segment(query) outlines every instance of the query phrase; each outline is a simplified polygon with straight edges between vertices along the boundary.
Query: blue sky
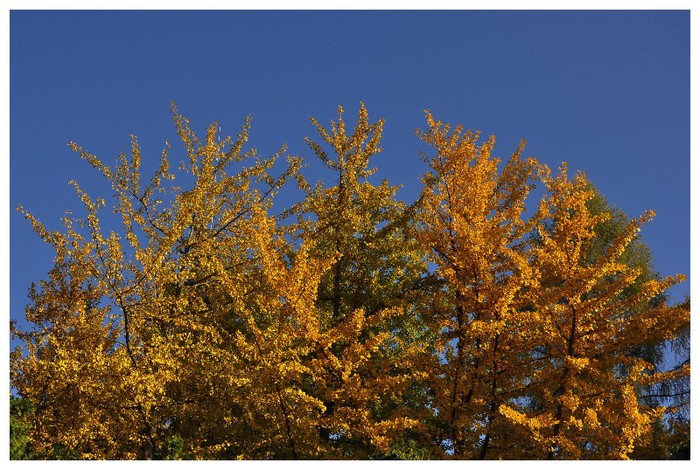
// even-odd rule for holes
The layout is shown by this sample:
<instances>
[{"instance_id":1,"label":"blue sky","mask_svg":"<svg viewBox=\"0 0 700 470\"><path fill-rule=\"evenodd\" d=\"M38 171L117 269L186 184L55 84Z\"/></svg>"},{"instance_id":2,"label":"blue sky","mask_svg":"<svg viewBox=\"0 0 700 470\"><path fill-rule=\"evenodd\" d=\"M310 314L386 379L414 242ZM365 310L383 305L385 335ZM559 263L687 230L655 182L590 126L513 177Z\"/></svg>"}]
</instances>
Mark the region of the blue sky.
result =
<instances>
[{"instance_id":1,"label":"blue sky","mask_svg":"<svg viewBox=\"0 0 700 470\"><path fill-rule=\"evenodd\" d=\"M250 143L266 154L287 143L291 154L311 156L302 139L315 134L309 116L325 122L334 117L337 105L344 105L348 121L355 117L360 100L365 102L372 119L387 118L381 155L375 160L380 176L404 186L398 196L410 202L419 194L419 177L427 170L417 154L422 146L412 131L424 125L424 109L428 108L440 119L497 136L496 154L507 158L522 137L528 140L527 153L556 168L564 160L575 170L584 170L609 201L632 217L654 208L658 217L643 228L642 235L654 254L654 266L661 274L690 273L690 21L688 12L576 11L308 12L11 11L10 19L10 297L12 318L21 318L29 284L46 276L53 256L14 208L20 203L53 229L67 208L80 214L81 205L67 181L75 178L85 189L110 194L96 173L65 146L71 139L111 163L119 152L129 148L129 133L139 136L146 159L156 163L166 138L178 146L168 108L173 99L198 132L217 119L225 133L236 134L246 114L254 117ZM689 281L672 289L677 300L690 291ZM318 174L313 164L307 171L312 180Z\"/></svg>"}]
</instances>

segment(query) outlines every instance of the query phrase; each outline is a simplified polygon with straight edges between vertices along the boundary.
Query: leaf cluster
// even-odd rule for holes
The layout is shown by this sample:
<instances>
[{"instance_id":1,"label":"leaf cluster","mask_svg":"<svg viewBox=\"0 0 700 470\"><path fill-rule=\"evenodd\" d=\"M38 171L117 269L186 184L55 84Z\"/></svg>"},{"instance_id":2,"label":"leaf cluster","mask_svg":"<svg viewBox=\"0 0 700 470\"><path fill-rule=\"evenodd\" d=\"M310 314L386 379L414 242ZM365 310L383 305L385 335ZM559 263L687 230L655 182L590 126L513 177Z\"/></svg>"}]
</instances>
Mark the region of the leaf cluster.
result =
<instances>
[{"instance_id":1,"label":"leaf cluster","mask_svg":"<svg viewBox=\"0 0 700 470\"><path fill-rule=\"evenodd\" d=\"M105 210L107 200L91 196L71 181L84 207L84 217L64 216L62 230L51 230L21 207L37 234L56 251L48 277L30 288L25 327L10 326L21 344L11 355L11 437L11 458L150 459L497 459L657 458L682 457L688 448L672 444L687 435L689 301L671 306L665 292L683 276L662 278L652 270L650 252L637 235L653 213L632 220L608 204L582 173L569 177L565 164L555 173L534 158L524 158L524 141L503 164L494 154L494 136L481 143L479 134L445 124L426 113L427 129L418 132L429 168L420 198L409 205L397 198L398 188L374 178L384 121L371 122L363 104L351 130L340 109L328 128L312 118L320 140L306 139L310 151L336 176L332 182L307 182L301 157L288 155L285 147L267 158L248 146L250 118L235 138L220 136L214 122L200 139L174 105L171 114L186 157L175 170L167 143L149 179L137 137L112 166L73 142L68 145L103 177L111 189L112 217ZM279 211L274 196L295 182L301 202ZM663 370L668 343L682 356L674 369ZM534 209L529 205L538 186L543 192Z\"/></svg>"}]
</instances>

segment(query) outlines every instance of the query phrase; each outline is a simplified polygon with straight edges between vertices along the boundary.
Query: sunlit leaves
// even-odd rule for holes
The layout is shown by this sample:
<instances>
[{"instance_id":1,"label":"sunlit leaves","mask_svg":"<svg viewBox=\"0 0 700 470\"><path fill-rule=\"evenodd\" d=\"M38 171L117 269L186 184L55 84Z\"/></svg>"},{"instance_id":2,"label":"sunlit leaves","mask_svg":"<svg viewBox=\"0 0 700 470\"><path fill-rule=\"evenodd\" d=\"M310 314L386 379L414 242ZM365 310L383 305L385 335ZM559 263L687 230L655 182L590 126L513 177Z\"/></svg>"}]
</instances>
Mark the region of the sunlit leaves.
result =
<instances>
[{"instance_id":1,"label":"sunlit leaves","mask_svg":"<svg viewBox=\"0 0 700 470\"><path fill-rule=\"evenodd\" d=\"M251 120L247 118L236 138L220 136L218 122L209 125L201 138L173 105L175 129L184 150L184 161L173 165L169 143L154 163L135 138L113 167L73 142L68 145L109 183L112 198L93 197L72 181L85 216L64 215L63 229L53 231L20 207L40 238L55 249L54 268L29 291L28 328L10 327L22 345L11 354L11 382L32 410L22 416L23 444L37 458L129 459L140 458L234 459L449 458L630 458L657 433L665 408L645 395L688 379L689 363L661 372L658 359L642 352L688 335L689 302L670 306L663 295L684 277L652 275L649 252L636 237L653 212L631 220L607 208L583 174L569 175L565 164L556 172L525 154L524 142L504 161L494 156L495 140L442 122L427 113L427 128L417 135L431 149L423 155L429 167L420 198L409 206L397 199L398 188L375 178L384 121L372 122L362 103L353 126L345 120L343 108L327 127L312 119L320 140L305 139L311 151L333 175L329 182L308 182L302 173L302 158L287 155L285 146L268 158L247 147ZM292 207L279 208L274 195L292 180L304 198ZM535 201L533 191L538 185L545 192Z\"/></svg>"}]
</instances>

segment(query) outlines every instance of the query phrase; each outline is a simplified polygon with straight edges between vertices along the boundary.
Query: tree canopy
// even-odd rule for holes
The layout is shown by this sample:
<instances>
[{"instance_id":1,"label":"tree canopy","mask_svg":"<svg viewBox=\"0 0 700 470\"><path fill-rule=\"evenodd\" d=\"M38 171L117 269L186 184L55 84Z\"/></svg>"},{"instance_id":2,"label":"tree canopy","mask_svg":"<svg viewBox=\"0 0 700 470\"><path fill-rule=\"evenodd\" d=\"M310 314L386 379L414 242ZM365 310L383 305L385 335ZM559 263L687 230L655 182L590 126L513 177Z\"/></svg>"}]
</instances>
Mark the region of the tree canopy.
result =
<instances>
[{"instance_id":1,"label":"tree canopy","mask_svg":"<svg viewBox=\"0 0 700 470\"><path fill-rule=\"evenodd\" d=\"M638 236L642 226L654 216L650 211L633 220L608 204L582 172L571 176L565 164L554 171L533 157L524 158L524 141L505 162L493 155L495 140L440 121L427 111L425 129L416 131L428 166L420 198L409 204L397 199L398 188L374 177L384 121L372 122L362 104L354 127L346 124L342 107L328 127L312 119L318 138L306 140L313 155L335 175L332 181L309 182L304 175L304 158L289 156L285 147L267 158L248 146L250 118L236 137L221 137L214 122L200 138L173 104L172 115L186 158L173 170L168 143L153 174L145 176L137 137L112 166L74 142L68 145L111 186L112 211L104 211L108 201L88 194L71 181L84 207L84 216L65 215L62 229L52 230L20 206L36 233L55 250L54 265L45 279L30 288L25 322L10 324L19 345L11 353L12 458L151 459L610 459L684 457L690 424L687 412L689 300L673 305L664 293L684 276L661 277L653 271L650 252ZM275 196L283 188L297 188L300 201L280 210ZM671 343L687 358L670 365L663 358Z\"/></svg>"}]
</instances>

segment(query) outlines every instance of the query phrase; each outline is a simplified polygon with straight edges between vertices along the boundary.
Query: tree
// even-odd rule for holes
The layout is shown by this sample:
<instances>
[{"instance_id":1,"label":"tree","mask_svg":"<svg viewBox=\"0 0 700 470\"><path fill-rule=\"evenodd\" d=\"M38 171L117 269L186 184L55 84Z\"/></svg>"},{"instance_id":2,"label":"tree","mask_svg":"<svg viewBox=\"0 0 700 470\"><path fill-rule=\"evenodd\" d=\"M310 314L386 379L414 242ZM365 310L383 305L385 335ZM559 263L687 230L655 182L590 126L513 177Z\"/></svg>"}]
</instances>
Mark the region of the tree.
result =
<instances>
[{"instance_id":1,"label":"tree","mask_svg":"<svg viewBox=\"0 0 700 470\"><path fill-rule=\"evenodd\" d=\"M582 173L568 181L565 165L555 177L533 159L521 160L522 143L499 174L498 160L491 157L493 137L478 147L478 135L438 122L428 113L428 130L420 136L436 150L430 162L433 172L425 177L424 239L445 286L428 312L435 330L442 331L443 341L433 364L435 404L442 429L441 439L455 458L486 458L490 449L496 449L500 458L625 458L651 434L651 423L660 418L664 408L644 401L638 389L686 377L688 365L663 373L643 354L646 349L672 339L688 324L688 305L668 306L662 295L667 288L683 279L681 275L658 280L650 275L643 247L633 243L641 225L652 216L651 212L620 227L606 225L612 214L595 207L596 194ZM548 192L533 215L524 220L525 201L536 179L542 180ZM619 228L616 234L606 237L611 228Z\"/></svg>"},{"instance_id":2,"label":"tree","mask_svg":"<svg viewBox=\"0 0 700 470\"><path fill-rule=\"evenodd\" d=\"M17 460L28 459L31 454L28 444L28 428L29 430L28 416L32 411L32 404L26 399L20 398L10 395L10 459Z\"/></svg>"},{"instance_id":3,"label":"tree","mask_svg":"<svg viewBox=\"0 0 700 470\"><path fill-rule=\"evenodd\" d=\"M21 343L11 354L11 454L13 458L147 459L612 458L685 457L689 448L673 442L688 435L687 398L689 361L682 358L675 368L663 370L662 354L671 343L681 355L688 355L689 301L671 306L664 292L683 276L663 278L653 272L650 253L636 235L651 213L632 220L610 208L581 173L570 179L564 165L553 177L547 166L523 155L524 141L504 164L492 155L495 138L479 143L479 135L427 116L427 129L418 136L433 149L421 197L410 205L397 199L397 187L374 180L371 162L380 152L383 120L372 123L362 103L353 130L346 130L342 107L329 129L312 120L322 142L306 139L315 156L335 175L332 184L309 183L302 174L303 158L289 156L283 169L276 162L287 153L285 147L266 159L248 147L249 118L236 138L219 138L215 122L201 140L173 105L175 126L186 160L173 172L168 144L152 177L145 181L139 140L111 166L76 144L69 145L110 184L116 221L105 214L106 199L90 196L73 182L86 216L65 215L62 230L53 231L20 207L38 235L55 250L54 265L45 279L30 287L26 329L12 322L11 332ZM304 198L297 204L278 212L275 194L293 179ZM535 211L525 207L538 184L545 190Z\"/></svg>"},{"instance_id":4,"label":"tree","mask_svg":"<svg viewBox=\"0 0 700 470\"><path fill-rule=\"evenodd\" d=\"M123 233L105 235L97 212L105 205L104 199L92 199L73 182L88 214L84 219L64 217L65 232L52 232L23 209L39 235L56 249L55 265L46 281L30 291L31 302L26 311L27 320L37 326L34 331L13 330L26 346L23 356L16 352L13 363L13 385L36 405L36 418L43 425L32 428L31 441L40 453L55 442L75 451L82 458L163 458L162 451L181 435L187 436L185 452L194 457L207 457L221 451L221 434L228 435L225 416L240 408L239 388L249 381L239 375L236 362L229 361L239 333L250 321L247 300L255 286L258 261L248 252L255 248L250 237L274 193L299 166L295 159L276 180L268 173L278 155L262 160L254 150L242 151L248 135L248 120L236 140L216 138L216 123L208 128L205 142L201 142L189 128L187 120L172 107L176 129L188 156L181 175L194 180L188 191L173 185L167 145L159 167L147 185L141 182L141 150L134 136L129 157L120 154L116 168L111 168L73 142L70 147L102 174L112 186ZM230 164L238 164L238 172L226 173ZM264 311L255 320L264 321ZM202 413L210 418L201 423Z\"/></svg>"},{"instance_id":5,"label":"tree","mask_svg":"<svg viewBox=\"0 0 700 470\"><path fill-rule=\"evenodd\" d=\"M377 170L370 167L370 159L381 151L380 144L384 120L371 124L365 106L361 102L355 127L350 133L346 128L342 107L338 107L338 116L328 129L311 119L323 143L305 139L315 155L335 176L335 185L327 187L321 182L312 187L302 177L298 180L306 198L293 210L298 216L295 235L305 243L313 242L313 258L333 260L332 267L321 276L316 303L324 328L333 333L344 322L351 321L366 325L352 341L369 346L374 338L385 337L386 341L378 344L377 354L351 377L325 377L317 391L326 406L323 421L329 424L320 428L321 438L344 450L340 455L364 458L387 452L391 439L382 428L398 433L409 425L421 405L408 398L417 385L407 361L414 359L416 341L427 334L418 321L414 301L413 288L426 268L425 252L416 240L411 222L414 209L395 199L397 188L389 185L386 179L376 186L369 179ZM334 341L326 353L341 364L353 356L353 342ZM360 395L347 393L351 381L358 381L352 386Z\"/></svg>"},{"instance_id":6,"label":"tree","mask_svg":"<svg viewBox=\"0 0 700 470\"><path fill-rule=\"evenodd\" d=\"M549 194L541 201L540 210L545 209L545 219L537 227L537 243L531 254L533 267L539 272L541 288L535 300L536 321L533 336L534 343L541 345L541 355L546 358L531 376L532 389L539 402L535 407L515 402L501 406L501 413L517 425L535 442L532 457L561 458L627 458L637 443L643 442L650 432L652 422L663 412L662 408L646 406L638 400L635 390L688 372L681 370L671 373L658 372L653 364L634 354L642 345L672 338L687 320L689 312L684 305L673 306L652 301L670 286L682 280L682 276L644 281L633 295L624 295L626 290L634 286L643 270L621 263L621 257L639 231L641 225L653 216L652 211L630 222L599 258L591 260L588 255L595 236L595 228L609 217L608 213L593 215L587 204L595 195L582 173L569 181L565 165L556 177L544 179Z\"/></svg>"},{"instance_id":7,"label":"tree","mask_svg":"<svg viewBox=\"0 0 700 470\"><path fill-rule=\"evenodd\" d=\"M41 453L57 442L84 458L166 458L175 456L197 458L304 458L344 456L351 451L317 439L318 426L373 448L389 449L386 434L411 422L405 416L372 416L369 407L400 384L410 373L386 372L400 364L400 353L390 351L388 327L382 325L402 312L399 305L357 302L332 318L317 302L319 286L332 261L350 253L329 253L322 237L302 236L302 245L294 247L284 239L288 230L267 214L275 191L297 172L300 162L294 157L278 179L269 174L276 157L261 160L254 150L242 153L248 132L248 121L237 139L216 139L216 122L208 128L206 140L201 143L175 108L172 115L188 158L182 175L193 180L189 190L163 184L174 179L166 148L159 169L144 189L141 185L141 150L133 137L130 160L123 154L114 170L75 144L70 145L111 183L124 233L104 235L97 213L106 203L91 198L75 185L88 213L86 220L64 218L66 233L50 232L26 211L38 234L56 249L55 266L47 280L31 291L27 319L39 327L34 331L13 330L26 346L25 354L15 351L12 382L21 395L37 403L37 420L43 424L32 429L31 439ZM370 266L363 275L375 277L388 274ZM392 194L385 184L370 195ZM239 164L238 172L226 173L230 164Z\"/></svg>"},{"instance_id":8,"label":"tree","mask_svg":"<svg viewBox=\"0 0 700 470\"><path fill-rule=\"evenodd\" d=\"M689 458L689 435L690 419L689 412L690 390L689 375L681 374L647 387L637 389L638 399L647 406L665 407L664 415L652 422L652 433L648 443L636 446L631 459ZM653 341L639 346L631 353L653 364L656 370L679 369L689 366L690 360L689 324L682 325L670 341ZM596 227L594 240L589 250L588 259L592 261L601 257L605 251L624 231L630 220L620 209L611 205L592 185L594 196L588 201L587 205L592 214L609 213L607 220ZM633 285L627 288L623 295L630 296L639 292L645 282L653 279L661 281L661 276L653 270L651 250L639 237L635 237L629 244L620 258L623 263L630 267L640 269L641 273ZM661 294L650 302L657 304L668 301L666 294ZM689 299L685 299L683 308L689 311Z\"/></svg>"},{"instance_id":9,"label":"tree","mask_svg":"<svg viewBox=\"0 0 700 470\"><path fill-rule=\"evenodd\" d=\"M495 141L493 137L478 146L479 134L467 132L460 126L452 129L427 113L428 129L419 136L434 148L435 156L429 160L432 171L424 177L421 241L431 249L431 259L437 266L436 275L444 281L445 288L433 297L428 314L432 330L442 332L438 355L434 356L429 376L439 419L440 442L445 442L455 458L487 458L491 446L505 447L499 407L510 399L507 390L515 390L523 379L518 371L521 365L514 353L528 347L528 338L522 334L522 327L527 324L532 293L527 291L539 281L529 262L526 237L537 219L523 220L526 199L541 168L534 159L522 159L524 141L498 173L498 159L491 156Z\"/></svg>"}]
</instances>

